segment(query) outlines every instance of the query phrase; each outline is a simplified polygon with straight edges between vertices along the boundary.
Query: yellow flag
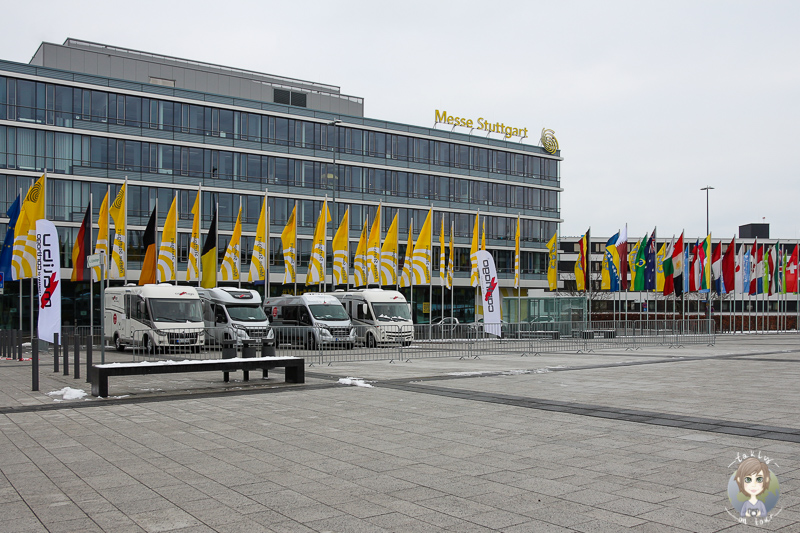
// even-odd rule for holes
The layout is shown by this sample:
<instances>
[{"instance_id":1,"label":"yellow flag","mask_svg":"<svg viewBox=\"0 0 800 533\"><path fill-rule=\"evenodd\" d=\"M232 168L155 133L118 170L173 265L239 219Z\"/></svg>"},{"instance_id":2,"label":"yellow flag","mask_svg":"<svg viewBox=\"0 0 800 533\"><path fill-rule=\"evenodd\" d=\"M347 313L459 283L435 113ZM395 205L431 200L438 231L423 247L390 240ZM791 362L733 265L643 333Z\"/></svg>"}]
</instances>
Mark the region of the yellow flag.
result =
<instances>
[{"instance_id":1,"label":"yellow flag","mask_svg":"<svg viewBox=\"0 0 800 533\"><path fill-rule=\"evenodd\" d=\"M439 267L440 277L440 285L445 286L446 284L446 279L447 275L446 268L445 256L446 256L445 250L444 227L444 218L443 214L441 218L440 231L439 241L440 249Z\"/></svg>"},{"instance_id":2,"label":"yellow flag","mask_svg":"<svg viewBox=\"0 0 800 533\"><path fill-rule=\"evenodd\" d=\"M14 232L14 242L12 256L12 279L16 280L32 278L37 275L36 256L36 221L45 218L45 178L43 174L29 189L22 204Z\"/></svg>"},{"instance_id":3,"label":"yellow flag","mask_svg":"<svg viewBox=\"0 0 800 533\"><path fill-rule=\"evenodd\" d=\"M221 270L221 281L240 281L240 245L242 228L241 225L241 216L242 208L240 204L233 234L229 243L222 261Z\"/></svg>"},{"instance_id":4,"label":"yellow flag","mask_svg":"<svg viewBox=\"0 0 800 533\"><path fill-rule=\"evenodd\" d=\"M514 270L514 287L519 289L520 285L520 220L518 216L517 221L515 239L515 247Z\"/></svg>"},{"instance_id":5,"label":"yellow flag","mask_svg":"<svg viewBox=\"0 0 800 533\"><path fill-rule=\"evenodd\" d=\"M186 281L196 281L200 279L201 252L200 243L200 216L201 218L200 208L201 190L198 186L198 191L191 212L193 216L192 230L190 235L188 261L186 276Z\"/></svg>"},{"instance_id":6,"label":"yellow flag","mask_svg":"<svg viewBox=\"0 0 800 533\"><path fill-rule=\"evenodd\" d=\"M334 237L332 246L333 258L333 271L334 285L340 285L349 283L348 275L349 276L348 268L349 264L349 207L345 212L339 227Z\"/></svg>"},{"instance_id":7,"label":"yellow flag","mask_svg":"<svg viewBox=\"0 0 800 533\"><path fill-rule=\"evenodd\" d=\"M379 204L376 215L371 228L367 244L367 256L368 278L368 283L379 283L380 280L379 275L381 247L381 206Z\"/></svg>"},{"instance_id":8,"label":"yellow flag","mask_svg":"<svg viewBox=\"0 0 800 533\"><path fill-rule=\"evenodd\" d=\"M125 199L126 189L126 184L123 184L109 210L109 213L114 222L115 232L110 265L109 279L118 279L125 278L126 274L126 203Z\"/></svg>"},{"instance_id":9,"label":"yellow flag","mask_svg":"<svg viewBox=\"0 0 800 533\"><path fill-rule=\"evenodd\" d=\"M665 281L664 270L663 265L666 257L667 249L666 243L664 243L660 249L656 256L656 291L663 294Z\"/></svg>"},{"instance_id":10,"label":"yellow flag","mask_svg":"<svg viewBox=\"0 0 800 533\"><path fill-rule=\"evenodd\" d=\"M412 255L413 272L415 285L420 285L429 284L431 280L431 259L432 237L432 209L430 209L423 225Z\"/></svg>"},{"instance_id":11,"label":"yellow flag","mask_svg":"<svg viewBox=\"0 0 800 533\"><path fill-rule=\"evenodd\" d=\"M446 285L448 289L452 289L453 285L454 263L454 252L453 229L453 223L451 222L450 234L449 249L449 255L447 267L446 281Z\"/></svg>"},{"instance_id":12,"label":"yellow flag","mask_svg":"<svg viewBox=\"0 0 800 533\"><path fill-rule=\"evenodd\" d=\"M297 230L296 217L296 203L293 210L281 235L285 268L283 282L285 284L295 283L296 279L296 234Z\"/></svg>"},{"instance_id":13,"label":"yellow flag","mask_svg":"<svg viewBox=\"0 0 800 533\"><path fill-rule=\"evenodd\" d=\"M472 242L470 250L471 268L471 280L470 282L473 287L477 287L480 281L476 253L478 250L480 233L479 228L479 213L477 213L475 218Z\"/></svg>"},{"instance_id":14,"label":"yellow flag","mask_svg":"<svg viewBox=\"0 0 800 533\"><path fill-rule=\"evenodd\" d=\"M413 238L413 219L409 223L408 241L404 258L404 264L399 285L402 287L410 287L413 280L412 271L412 259L414 243Z\"/></svg>"},{"instance_id":15,"label":"yellow flag","mask_svg":"<svg viewBox=\"0 0 800 533\"><path fill-rule=\"evenodd\" d=\"M583 291L587 290L586 285L586 278L587 250L586 251L587 241L586 234L584 234L579 242L579 255L575 263L574 268L576 283L576 291Z\"/></svg>"},{"instance_id":16,"label":"yellow flag","mask_svg":"<svg viewBox=\"0 0 800 533\"><path fill-rule=\"evenodd\" d=\"M486 250L486 229L485 227L486 217L484 216L482 224L482 229L481 246L481 250L484 251Z\"/></svg>"},{"instance_id":17,"label":"yellow flag","mask_svg":"<svg viewBox=\"0 0 800 533\"><path fill-rule=\"evenodd\" d=\"M397 285L398 249L398 214L396 214L391 224L381 249L380 273L381 285Z\"/></svg>"},{"instance_id":18,"label":"yellow flag","mask_svg":"<svg viewBox=\"0 0 800 533\"><path fill-rule=\"evenodd\" d=\"M162 238L159 250L157 262L157 282L163 282L177 281L177 224L178 220L177 205L177 196L175 196L167 215L164 227L162 231Z\"/></svg>"},{"instance_id":19,"label":"yellow flag","mask_svg":"<svg viewBox=\"0 0 800 533\"><path fill-rule=\"evenodd\" d=\"M327 224L331 219L327 206L327 198L323 203L323 205L317 221L313 238L311 255L306 278L306 285L323 283L326 255Z\"/></svg>"},{"instance_id":20,"label":"yellow flag","mask_svg":"<svg viewBox=\"0 0 800 533\"><path fill-rule=\"evenodd\" d=\"M553 291L557 290L557 231L547 244L548 254L548 258L547 277L549 290Z\"/></svg>"},{"instance_id":21,"label":"yellow flag","mask_svg":"<svg viewBox=\"0 0 800 533\"><path fill-rule=\"evenodd\" d=\"M365 225L362 230L362 232L358 243L354 260L354 286L359 287L367 285L368 268L367 263L367 253L366 249L367 245L367 226Z\"/></svg>"},{"instance_id":22,"label":"yellow flag","mask_svg":"<svg viewBox=\"0 0 800 533\"><path fill-rule=\"evenodd\" d=\"M108 190L101 204L99 213L98 224L99 229L94 254L101 254L101 258L107 269L108 263L108 226L109 208L108 204L109 198ZM100 267L92 267L92 281L100 281L101 273Z\"/></svg>"},{"instance_id":23,"label":"yellow flag","mask_svg":"<svg viewBox=\"0 0 800 533\"><path fill-rule=\"evenodd\" d=\"M253 248L248 275L248 282L265 281L268 270L268 264L267 221L267 216L268 208L266 195L263 200L256 231L256 235Z\"/></svg>"}]
</instances>

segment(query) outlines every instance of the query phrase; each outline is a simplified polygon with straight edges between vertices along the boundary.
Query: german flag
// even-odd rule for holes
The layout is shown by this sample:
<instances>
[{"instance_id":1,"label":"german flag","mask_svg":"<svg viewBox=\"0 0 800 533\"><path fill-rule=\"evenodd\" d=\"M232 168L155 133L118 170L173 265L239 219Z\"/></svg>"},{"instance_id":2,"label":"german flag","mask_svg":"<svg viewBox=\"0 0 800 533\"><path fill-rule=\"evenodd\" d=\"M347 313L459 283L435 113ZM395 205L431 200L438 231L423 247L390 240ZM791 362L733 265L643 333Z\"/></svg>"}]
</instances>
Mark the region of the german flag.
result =
<instances>
[{"instance_id":1,"label":"german flag","mask_svg":"<svg viewBox=\"0 0 800 533\"><path fill-rule=\"evenodd\" d=\"M71 281L91 281L90 270L86 266L86 261L92 247L91 210L91 203L87 209L74 244L72 252L72 256L73 268L71 277Z\"/></svg>"},{"instance_id":2,"label":"german flag","mask_svg":"<svg viewBox=\"0 0 800 533\"><path fill-rule=\"evenodd\" d=\"M151 284L156 283L157 260L156 239L157 241L156 209L155 207L152 212L144 233L143 240L143 245L145 253L138 285Z\"/></svg>"},{"instance_id":3,"label":"german flag","mask_svg":"<svg viewBox=\"0 0 800 533\"><path fill-rule=\"evenodd\" d=\"M202 269L200 286L204 288L214 288L217 284L217 261L218 257L217 246L217 219L218 211L216 208L214 214L201 254L201 269Z\"/></svg>"}]
</instances>

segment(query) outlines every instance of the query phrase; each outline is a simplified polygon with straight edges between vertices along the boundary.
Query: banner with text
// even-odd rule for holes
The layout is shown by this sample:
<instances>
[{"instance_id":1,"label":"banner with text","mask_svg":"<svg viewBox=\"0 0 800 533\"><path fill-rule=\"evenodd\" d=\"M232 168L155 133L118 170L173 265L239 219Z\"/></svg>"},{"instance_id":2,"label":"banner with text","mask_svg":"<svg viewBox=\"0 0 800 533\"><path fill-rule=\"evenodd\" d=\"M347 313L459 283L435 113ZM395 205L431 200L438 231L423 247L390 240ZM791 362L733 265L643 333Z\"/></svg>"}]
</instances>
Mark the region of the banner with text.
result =
<instances>
[{"instance_id":1,"label":"banner with text","mask_svg":"<svg viewBox=\"0 0 800 533\"><path fill-rule=\"evenodd\" d=\"M53 223L45 219L39 219L36 224L36 256L38 272L38 293L39 297L38 338L50 343L54 343L54 334L61 332L61 284L59 246L58 233Z\"/></svg>"},{"instance_id":2,"label":"banner with text","mask_svg":"<svg viewBox=\"0 0 800 533\"><path fill-rule=\"evenodd\" d=\"M492 255L488 252L484 250L480 250L475 253L477 260L479 276L482 290L481 296L483 308L484 332L500 337L501 330L500 292L498 286L496 268Z\"/></svg>"}]
</instances>

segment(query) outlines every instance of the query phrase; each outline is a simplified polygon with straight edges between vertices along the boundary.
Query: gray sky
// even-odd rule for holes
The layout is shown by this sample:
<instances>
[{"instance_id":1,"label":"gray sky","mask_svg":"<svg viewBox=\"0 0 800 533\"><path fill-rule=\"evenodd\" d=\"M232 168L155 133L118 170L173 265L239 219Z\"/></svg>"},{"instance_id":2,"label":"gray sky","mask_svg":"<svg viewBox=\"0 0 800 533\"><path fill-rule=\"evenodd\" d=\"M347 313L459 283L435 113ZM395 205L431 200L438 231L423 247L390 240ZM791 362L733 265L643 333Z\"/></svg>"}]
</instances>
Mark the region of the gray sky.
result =
<instances>
[{"instance_id":1,"label":"gray sky","mask_svg":"<svg viewBox=\"0 0 800 533\"><path fill-rule=\"evenodd\" d=\"M554 130L562 151L562 235L579 235L591 225L593 236L610 236L627 222L629 235L638 237L657 226L660 237L685 230L691 238L705 233L705 185L716 187L710 194L711 231L715 237L734 237L740 224L767 221L773 238L800 239L798 149L800 142L800 1L557 2L406 1L389 8L382 2L329 1L279 2L229 0L225 2L50 2L13 2L4 7L4 28L0 35L3 59L28 62L41 41L60 43L70 37L337 85L343 93L364 97L366 117L432 127L435 109L474 119L479 117L527 128L535 145L543 126Z\"/></svg>"}]
</instances>

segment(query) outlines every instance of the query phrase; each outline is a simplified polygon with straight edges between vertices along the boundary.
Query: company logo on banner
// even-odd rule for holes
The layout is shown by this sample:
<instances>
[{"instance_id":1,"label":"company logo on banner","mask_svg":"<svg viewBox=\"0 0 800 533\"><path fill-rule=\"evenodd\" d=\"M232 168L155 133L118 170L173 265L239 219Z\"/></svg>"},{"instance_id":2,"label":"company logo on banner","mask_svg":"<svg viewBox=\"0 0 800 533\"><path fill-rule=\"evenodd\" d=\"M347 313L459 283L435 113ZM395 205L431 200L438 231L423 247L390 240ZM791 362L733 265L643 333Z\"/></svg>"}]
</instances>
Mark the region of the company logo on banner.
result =
<instances>
[{"instance_id":1,"label":"company logo on banner","mask_svg":"<svg viewBox=\"0 0 800 533\"><path fill-rule=\"evenodd\" d=\"M484 322L484 332L500 337L501 331L500 292L497 286L497 277L495 264L493 258L490 253L484 250L479 250L475 254L477 260L480 280L482 291L482 299Z\"/></svg>"},{"instance_id":2,"label":"company logo on banner","mask_svg":"<svg viewBox=\"0 0 800 533\"><path fill-rule=\"evenodd\" d=\"M52 222L41 218L36 224L36 253L38 273L39 314L38 319L38 337L43 340L52 343L54 339L54 334L61 332L61 285L59 243L57 231Z\"/></svg>"}]
</instances>

